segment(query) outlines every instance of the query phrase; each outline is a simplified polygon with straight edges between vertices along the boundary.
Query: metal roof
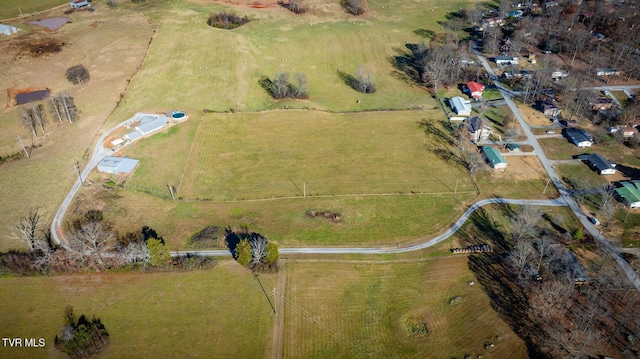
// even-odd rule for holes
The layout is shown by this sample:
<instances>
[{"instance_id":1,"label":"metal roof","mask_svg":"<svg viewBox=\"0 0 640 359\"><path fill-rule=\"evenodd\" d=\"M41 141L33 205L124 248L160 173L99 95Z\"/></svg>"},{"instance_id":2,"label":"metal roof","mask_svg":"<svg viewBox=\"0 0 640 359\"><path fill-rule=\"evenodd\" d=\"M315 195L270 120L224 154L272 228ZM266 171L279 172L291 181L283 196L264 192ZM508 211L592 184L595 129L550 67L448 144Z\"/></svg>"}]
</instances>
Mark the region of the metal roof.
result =
<instances>
[{"instance_id":1,"label":"metal roof","mask_svg":"<svg viewBox=\"0 0 640 359\"><path fill-rule=\"evenodd\" d=\"M102 172L113 173L121 173L119 172L130 173L140 161L132 159L123 157L117 157L107 156L101 160L98 164L98 170Z\"/></svg>"},{"instance_id":2,"label":"metal roof","mask_svg":"<svg viewBox=\"0 0 640 359\"><path fill-rule=\"evenodd\" d=\"M483 146L482 149L483 152L486 156L490 164L494 165L502 163L506 164L508 163L500 153L494 148L490 146Z\"/></svg>"}]
</instances>

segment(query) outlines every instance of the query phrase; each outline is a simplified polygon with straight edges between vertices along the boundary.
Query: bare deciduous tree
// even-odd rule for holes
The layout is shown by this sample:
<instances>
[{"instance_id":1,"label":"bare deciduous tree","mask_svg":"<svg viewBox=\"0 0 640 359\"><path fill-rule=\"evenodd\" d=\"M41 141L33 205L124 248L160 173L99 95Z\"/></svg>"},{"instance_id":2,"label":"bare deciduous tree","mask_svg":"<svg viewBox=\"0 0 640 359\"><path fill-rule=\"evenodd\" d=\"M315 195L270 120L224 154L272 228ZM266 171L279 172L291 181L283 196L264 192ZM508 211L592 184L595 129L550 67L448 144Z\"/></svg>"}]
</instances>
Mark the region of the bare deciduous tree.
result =
<instances>
[{"instance_id":1,"label":"bare deciduous tree","mask_svg":"<svg viewBox=\"0 0 640 359\"><path fill-rule=\"evenodd\" d=\"M37 127L36 122L29 111L23 107L19 107L18 109L18 113L20 121L24 126L30 130L31 130L33 136L37 138L36 125Z\"/></svg>"},{"instance_id":2,"label":"bare deciduous tree","mask_svg":"<svg viewBox=\"0 0 640 359\"><path fill-rule=\"evenodd\" d=\"M10 229L12 234L12 237L19 240L27 246L29 251L38 249L39 243L42 240L43 236L39 227L42 217L38 209L32 209L26 216L22 217L16 225Z\"/></svg>"},{"instance_id":3,"label":"bare deciduous tree","mask_svg":"<svg viewBox=\"0 0 640 359\"><path fill-rule=\"evenodd\" d=\"M375 93L376 89L375 81L373 72L369 69L362 65L356 69L353 83L353 87L358 91L364 93Z\"/></svg>"},{"instance_id":4,"label":"bare deciduous tree","mask_svg":"<svg viewBox=\"0 0 640 359\"><path fill-rule=\"evenodd\" d=\"M253 238L250 242L251 249L252 255L252 264L259 265L263 263L264 256L265 258L268 241L265 237L260 236L256 236L256 238Z\"/></svg>"},{"instance_id":5,"label":"bare deciduous tree","mask_svg":"<svg viewBox=\"0 0 640 359\"><path fill-rule=\"evenodd\" d=\"M536 238L540 231L538 223L542 216L542 212L540 208L535 206L522 206L518 212L515 219L512 220L512 235L515 240L519 241L522 239Z\"/></svg>"},{"instance_id":6,"label":"bare deciduous tree","mask_svg":"<svg viewBox=\"0 0 640 359\"><path fill-rule=\"evenodd\" d=\"M60 104L58 100L55 96L51 96L50 99L50 112L53 117L58 119L61 124L63 121L63 117L61 112L61 108Z\"/></svg>"},{"instance_id":7,"label":"bare deciduous tree","mask_svg":"<svg viewBox=\"0 0 640 359\"><path fill-rule=\"evenodd\" d=\"M33 105L26 111L28 111L38 127L39 127L44 135L45 132L45 128L44 126L47 122L46 114L44 105L43 104L39 104L37 105Z\"/></svg>"},{"instance_id":8,"label":"bare deciduous tree","mask_svg":"<svg viewBox=\"0 0 640 359\"><path fill-rule=\"evenodd\" d=\"M528 266L530 261L534 258L534 251L530 244L524 241L518 241L512 249L509 255L509 260L513 265L518 275L522 277L526 267Z\"/></svg>"},{"instance_id":9,"label":"bare deciduous tree","mask_svg":"<svg viewBox=\"0 0 640 359\"><path fill-rule=\"evenodd\" d=\"M60 92L57 97L57 100L63 113L65 118L71 123L72 123L78 120L79 111L75 105L74 99L65 92Z\"/></svg>"},{"instance_id":10,"label":"bare deciduous tree","mask_svg":"<svg viewBox=\"0 0 640 359\"><path fill-rule=\"evenodd\" d=\"M366 1L367 0L342 0L342 4L345 9L352 14L357 16L363 14L368 11L368 5Z\"/></svg>"},{"instance_id":11,"label":"bare deciduous tree","mask_svg":"<svg viewBox=\"0 0 640 359\"><path fill-rule=\"evenodd\" d=\"M83 262L89 266L98 270L102 270L106 268L105 258L116 246L116 235L104 222L95 220L80 224L79 228L70 232L69 240L69 244L75 255Z\"/></svg>"},{"instance_id":12,"label":"bare deciduous tree","mask_svg":"<svg viewBox=\"0 0 640 359\"><path fill-rule=\"evenodd\" d=\"M79 65L75 65L67 69L66 74L66 78L72 83L76 85L89 81L90 75L88 69L84 65L80 64Z\"/></svg>"},{"instance_id":13,"label":"bare deciduous tree","mask_svg":"<svg viewBox=\"0 0 640 359\"><path fill-rule=\"evenodd\" d=\"M533 294L530 300L530 309L533 315L547 321L552 318L557 317L564 311L566 311L564 304L571 293L572 288L566 283L556 280L548 280L543 282L541 286Z\"/></svg>"},{"instance_id":14,"label":"bare deciduous tree","mask_svg":"<svg viewBox=\"0 0 640 359\"><path fill-rule=\"evenodd\" d=\"M273 82L273 86L272 90L274 98L279 99L285 98L289 96L289 74L279 69L274 78Z\"/></svg>"},{"instance_id":15,"label":"bare deciduous tree","mask_svg":"<svg viewBox=\"0 0 640 359\"><path fill-rule=\"evenodd\" d=\"M299 99L303 99L308 98L309 93L308 84L308 79L305 73L295 73L294 76L294 80L295 82L292 89L293 97Z\"/></svg>"}]
</instances>

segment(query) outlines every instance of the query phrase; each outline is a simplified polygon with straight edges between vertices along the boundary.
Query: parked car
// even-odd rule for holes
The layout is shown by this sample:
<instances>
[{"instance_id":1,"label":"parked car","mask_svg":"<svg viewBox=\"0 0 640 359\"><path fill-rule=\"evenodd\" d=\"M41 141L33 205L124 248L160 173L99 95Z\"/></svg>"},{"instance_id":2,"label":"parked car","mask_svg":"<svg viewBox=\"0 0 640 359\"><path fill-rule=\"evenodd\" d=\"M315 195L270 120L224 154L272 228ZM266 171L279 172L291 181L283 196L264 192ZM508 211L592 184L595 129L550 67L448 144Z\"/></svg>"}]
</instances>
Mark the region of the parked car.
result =
<instances>
[{"instance_id":1,"label":"parked car","mask_svg":"<svg viewBox=\"0 0 640 359\"><path fill-rule=\"evenodd\" d=\"M547 130L546 133L549 134L555 134L555 131L553 130Z\"/></svg>"},{"instance_id":2,"label":"parked car","mask_svg":"<svg viewBox=\"0 0 640 359\"><path fill-rule=\"evenodd\" d=\"M593 217L588 217L588 219L590 222L596 226L599 226L600 225L600 221L597 218Z\"/></svg>"}]
</instances>

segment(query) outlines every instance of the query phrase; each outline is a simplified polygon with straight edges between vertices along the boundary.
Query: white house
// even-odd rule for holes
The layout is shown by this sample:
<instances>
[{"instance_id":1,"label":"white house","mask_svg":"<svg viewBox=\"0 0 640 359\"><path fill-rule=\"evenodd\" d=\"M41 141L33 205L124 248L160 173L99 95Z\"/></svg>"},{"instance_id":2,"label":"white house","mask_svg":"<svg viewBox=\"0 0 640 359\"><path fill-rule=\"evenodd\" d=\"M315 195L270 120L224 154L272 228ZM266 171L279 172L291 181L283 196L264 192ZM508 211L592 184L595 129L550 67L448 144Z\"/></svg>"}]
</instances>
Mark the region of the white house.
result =
<instances>
[{"instance_id":1,"label":"white house","mask_svg":"<svg viewBox=\"0 0 640 359\"><path fill-rule=\"evenodd\" d=\"M567 128L564 130L564 134L567 139L578 147L584 148L585 147L590 147L593 143L593 138L588 132L581 129L573 128Z\"/></svg>"},{"instance_id":2,"label":"white house","mask_svg":"<svg viewBox=\"0 0 640 359\"><path fill-rule=\"evenodd\" d=\"M136 113L136 115L127 122L130 124L139 123L134 127L135 131L129 133L122 137L128 140L132 141L149 134L160 130L166 126L170 122L169 118L165 115L151 114L140 113Z\"/></svg>"},{"instance_id":3,"label":"white house","mask_svg":"<svg viewBox=\"0 0 640 359\"><path fill-rule=\"evenodd\" d=\"M615 76L620 75L621 72L617 69L611 68L599 68L597 69L596 70L596 75L599 76Z\"/></svg>"},{"instance_id":4,"label":"white house","mask_svg":"<svg viewBox=\"0 0 640 359\"><path fill-rule=\"evenodd\" d=\"M584 155L577 156L578 159L588 162L591 168L597 172L602 175L614 175L617 171L615 168L616 164L608 160L599 154L588 154Z\"/></svg>"},{"instance_id":5,"label":"white house","mask_svg":"<svg viewBox=\"0 0 640 359\"><path fill-rule=\"evenodd\" d=\"M470 116L471 112L471 108L470 101L466 100L459 96L457 96L450 99L449 103L452 109L457 115L462 116Z\"/></svg>"},{"instance_id":6,"label":"white house","mask_svg":"<svg viewBox=\"0 0 640 359\"><path fill-rule=\"evenodd\" d=\"M119 173L129 173L135 168L139 161L133 159L122 157L113 157L109 156L104 158L98 163L97 167L100 172L116 174Z\"/></svg>"},{"instance_id":7,"label":"white house","mask_svg":"<svg viewBox=\"0 0 640 359\"><path fill-rule=\"evenodd\" d=\"M9 36L18 32L20 29L13 26L8 25L0 24L0 34L2 34L8 36Z\"/></svg>"},{"instance_id":8,"label":"white house","mask_svg":"<svg viewBox=\"0 0 640 359\"><path fill-rule=\"evenodd\" d=\"M468 120L466 125L469 136L471 141L475 143L488 140L488 136L492 134L492 130L485 120L479 117L473 117Z\"/></svg>"},{"instance_id":9,"label":"white house","mask_svg":"<svg viewBox=\"0 0 640 359\"><path fill-rule=\"evenodd\" d=\"M494 60L496 64L501 66L508 65L518 65L519 63L518 59L517 57L503 56L498 56L494 58Z\"/></svg>"}]
</instances>

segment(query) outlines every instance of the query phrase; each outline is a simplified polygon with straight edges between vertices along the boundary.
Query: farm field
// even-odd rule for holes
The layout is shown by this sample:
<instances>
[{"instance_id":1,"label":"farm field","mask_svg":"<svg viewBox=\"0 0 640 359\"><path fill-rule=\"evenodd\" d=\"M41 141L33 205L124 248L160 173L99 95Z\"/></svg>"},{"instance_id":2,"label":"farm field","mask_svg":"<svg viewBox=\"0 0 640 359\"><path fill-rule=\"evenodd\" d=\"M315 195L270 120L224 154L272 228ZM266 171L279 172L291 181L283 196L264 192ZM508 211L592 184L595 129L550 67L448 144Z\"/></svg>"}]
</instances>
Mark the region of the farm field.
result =
<instances>
[{"instance_id":1,"label":"farm field","mask_svg":"<svg viewBox=\"0 0 640 359\"><path fill-rule=\"evenodd\" d=\"M179 124L177 131L189 132L189 141L185 141L184 136L172 135L153 137L124 151L127 156L142 159L140 170L129 181L129 185L151 187L164 192L168 183L176 184L178 195L186 200L200 200L227 201L282 197L365 194L439 193L474 192L475 188L465 170L454 163L444 162L433 153L440 145L430 142L419 125L420 121L434 121L438 113L411 111L377 112L350 114L333 114L311 111L274 111L276 112L237 114L210 114L199 120L195 136L190 135L195 124L191 123L183 130Z\"/></svg>"},{"instance_id":2,"label":"farm field","mask_svg":"<svg viewBox=\"0 0 640 359\"><path fill-rule=\"evenodd\" d=\"M8 228L31 208L39 208L45 220L49 221L76 178L73 166L77 161L82 166L104 122L116 105L130 78L142 60L152 33L152 25L139 13L119 8L112 12L76 13L64 16L63 9L56 9L41 15L42 17L69 16L74 21L53 32L46 32L37 26L31 25L19 34L0 41L0 60L3 64L0 79L0 90L48 87L54 94L65 90L74 100L81 113L80 121L72 124L49 120L45 127L46 134L35 139L31 158L0 164L0 192L4 214L0 220L0 252L20 246L10 238ZM17 110L3 94L0 98L0 156L5 156L21 151L16 136L20 134L27 145L31 143L29 131L18 123ZM82 62L90 70L91 80L83 85L74 86L65 79L65 72L68 67ZM37 54L38 44L56 44L61 51Z\"/></svg>"},{"instance_id":3,"label":"farm field","mask_svg":"<svg viewBox=\"0 0 640 359\"><path fill-rule=\"evenodd\" d=\"M466 208L476 198L475 194L370 196L314 197L219 203L207 201L193 202L173 202L143 192L97 188L79 194L70 216L78 215L91 208L102 208L107 219L117 221L117 228L120 233L137 230L146 225L155 229L165 240L171 250L192 249L185 241L206 226L228 227L247 227L279 242L281 247L320 246L370 246L408 244L436 234L455 222ZM313 218L305 214L311 210L336 212L340 214L340 222L335 222L321 217Z\"/></svg>"},{"instance_id":4,"label":"farm field","mask_svg":"<svg viewBox=\"0 0 640 359\"><path fill-rule=\"evenodd\" d=\"M384 0L370 1L371 13L361 17L353 17L346 14L336 2L310 1L310 12L298 16L270 2L271 6L258 9L247 6L233 6L184 0L176 0L168 11L157 31L149 51L148 59L132 83L124 102L109 123L117 123L117 119L144 108L173 107L222 111L250 111L289 107L294 108L324 109L334 111L380 109L432 108L437 104L425 91L407 82L393 65L396 56L403 55L407 50L404 44L419 42L422 38L413 32L420 29L438 31L439 25L434 21L425 21L424 8L434 9L428 16L434 20L466 3L462 2L442 3L407 0L397 4ZM309 80L310 99L303 101L273 101L258 82L265 76L272 78L280 69L293 74L299 72L305 73ZM374 71L378 92L365 95L354 91L339 78L338 70L352 74L359 65L365 65ZM231 31L212 28L206 25L208 14L225 9L253 19L250 23Z\"/></svg>"},{"instance_id":5,"label":"farm field","mask_svg":"<svg viewBox=\"0 0 640 359\"><path fill-rule=\"evenodd\" d=\"M212 269L204 271L135 274L131 273L113 274L69 275L48 277L0 278L0 297L3 303L0 313L0 334L4 337L44 337L47 345L41 349L0 347L0 357L23 358L66 358L53 345L55 335L62 331L64 308L71 305L77 315L83 314L99 316L110 335L110 343L99 357L107 358L140 357L148 358L171 357L262 358L270 344L273 315L258 285L248 270L231 261L223 261ZM274 286L276 275L264 275L260 278L267 289Z\"/></svg>"},{"instance_id":6,"label":"farm field","mask_svg":"<svg viewBox=\"0 0 640 359\"><path fill-rule=\"evenodd\" d=\"M3 0L0 4L0 20L20 17L20 10L24 16L46 10L59 5L67 4L69 2L64 0Z\"/></svg>"},{"instance_id":7,"label":"farm field","mask_svg":"<svg viewBox=\"0 0 640 359\"><path fill-rule=\"evenodd\" d=\"M360 357L383 358L445 358L483 355L482 358L519 358L528 357L525 345L491 307L487 296L479 285L470 286L468 282L477 280L469 269L466 256L448 256L443 258L395 262L379 262L293 261L286 264L286 295L283 299L285 308L283 358L353 358ZM405 326L407 320L425 324L429 332L423 336L409 336ZM485 347L485 343L494 343L496 347Z\"/></svg>"}]
</instances>

